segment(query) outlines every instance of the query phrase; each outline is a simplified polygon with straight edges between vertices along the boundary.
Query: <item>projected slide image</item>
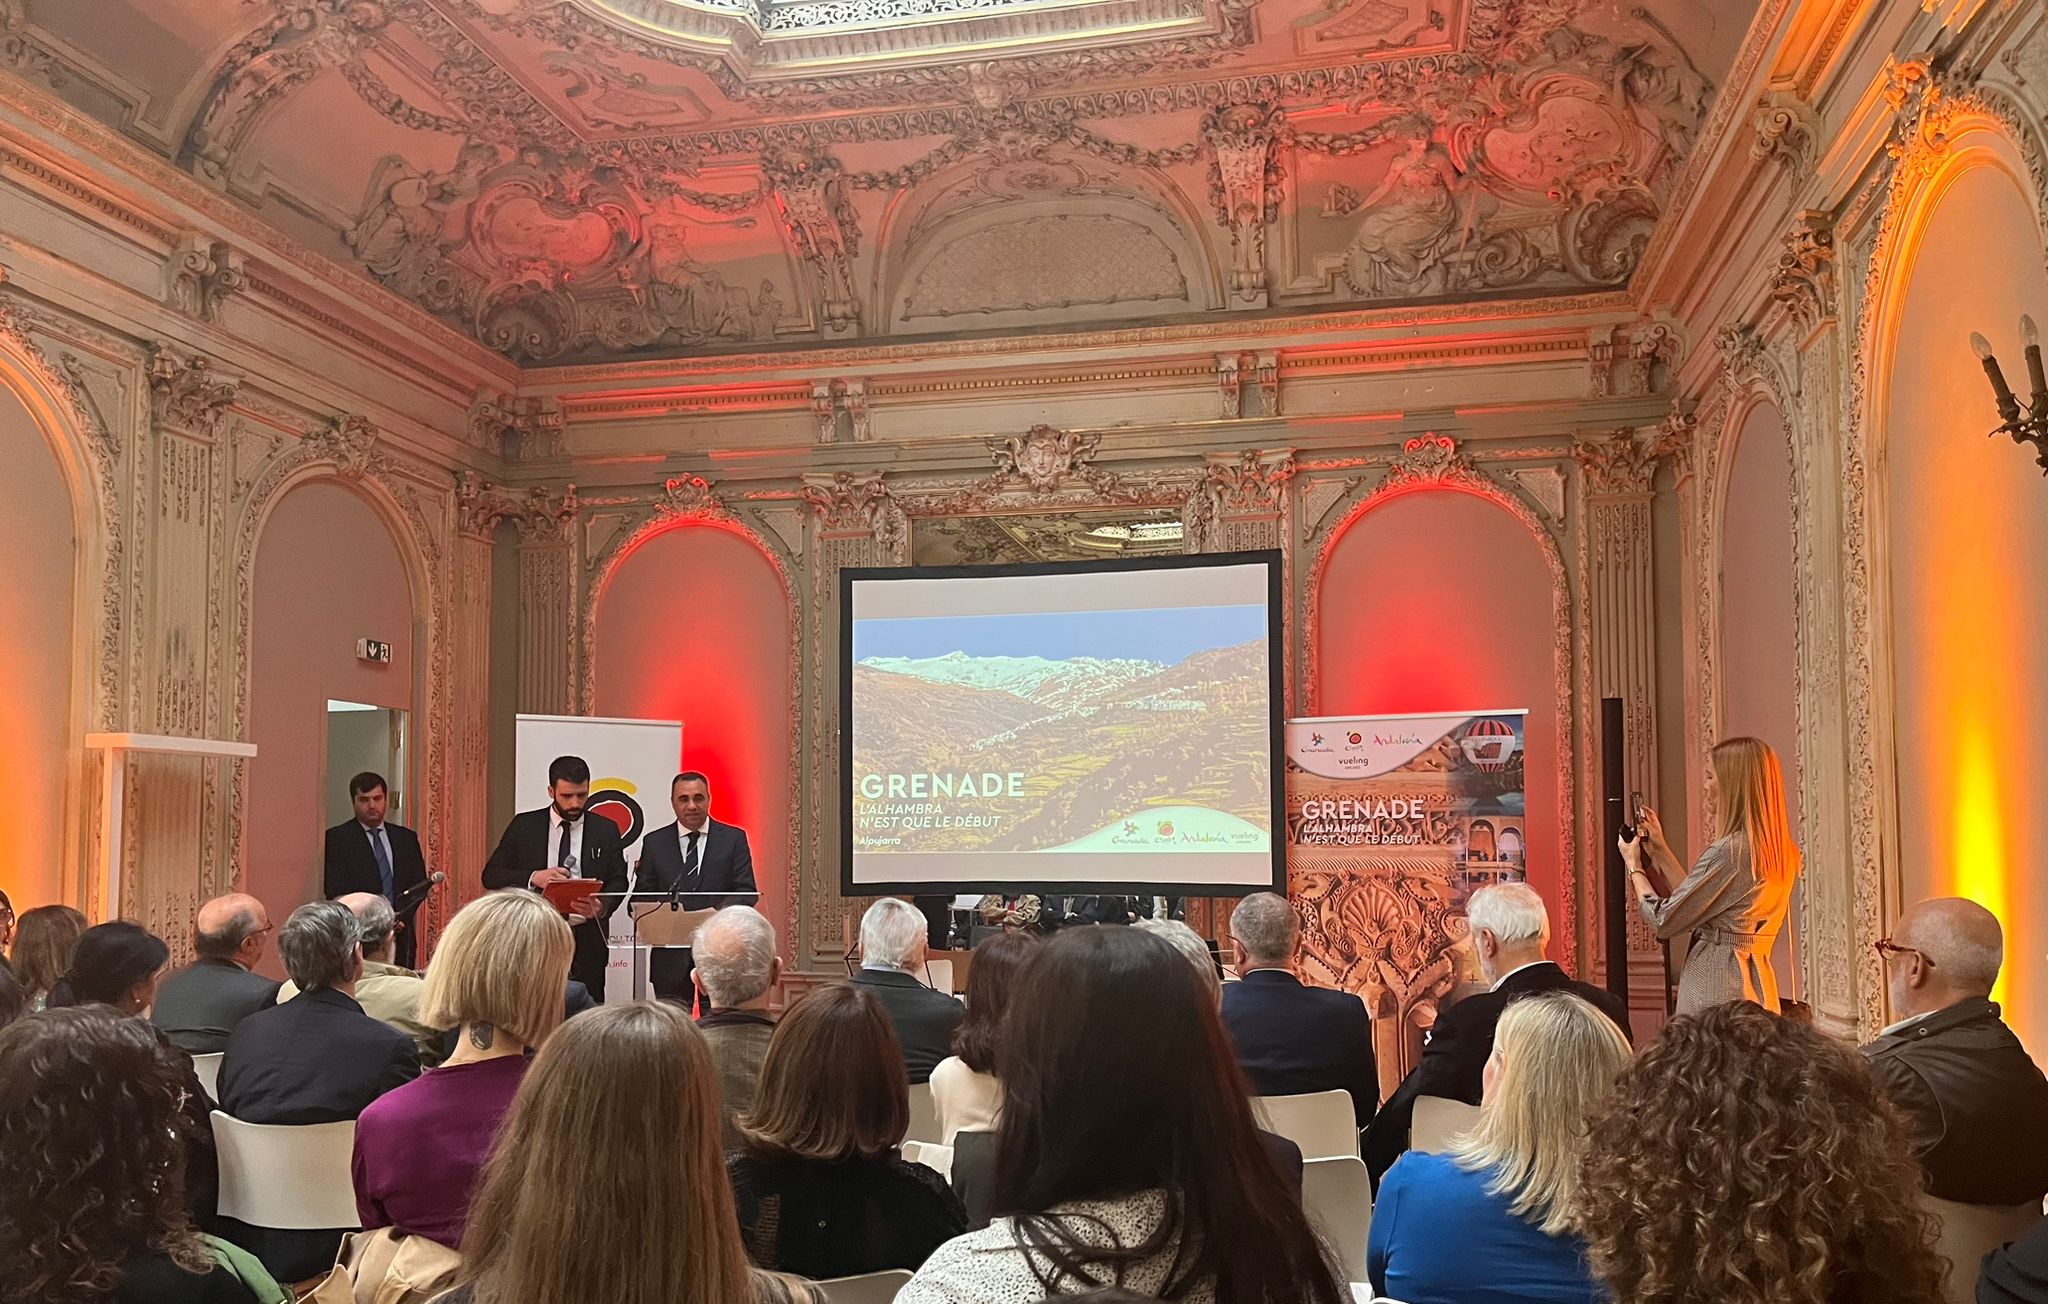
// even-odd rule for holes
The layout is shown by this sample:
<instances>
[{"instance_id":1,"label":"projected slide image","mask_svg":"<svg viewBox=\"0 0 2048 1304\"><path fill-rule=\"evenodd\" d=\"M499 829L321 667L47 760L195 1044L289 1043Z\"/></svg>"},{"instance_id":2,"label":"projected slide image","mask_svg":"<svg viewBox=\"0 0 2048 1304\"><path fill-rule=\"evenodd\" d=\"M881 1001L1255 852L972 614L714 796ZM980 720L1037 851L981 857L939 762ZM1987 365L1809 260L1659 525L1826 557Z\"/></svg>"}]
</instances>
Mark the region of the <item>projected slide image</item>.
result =
<instances>
[{"instance_id":1,"label":"projected slide image","mask_svg":"<svg viewBox=\"0 0 2048 1304\"><path fill-rule=\"evenodd\" d=\"M852 843L857 856L1053 853L1115 858L1127 853L1269 853L1272 846L1268 614L1260 604L855 619L852 628Z\"/></svg>"}]
</instances>

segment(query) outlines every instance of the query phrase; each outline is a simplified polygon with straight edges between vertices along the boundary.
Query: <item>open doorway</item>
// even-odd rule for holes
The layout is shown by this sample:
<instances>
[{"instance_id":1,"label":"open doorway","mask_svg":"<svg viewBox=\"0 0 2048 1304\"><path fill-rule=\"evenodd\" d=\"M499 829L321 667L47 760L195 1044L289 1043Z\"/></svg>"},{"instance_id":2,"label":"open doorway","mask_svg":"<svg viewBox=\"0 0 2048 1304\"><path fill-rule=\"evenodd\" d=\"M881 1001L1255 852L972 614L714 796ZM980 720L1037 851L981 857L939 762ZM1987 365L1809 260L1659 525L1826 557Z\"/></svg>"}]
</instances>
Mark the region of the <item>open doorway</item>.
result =
<instances>
[{"instance_id":1,"label":"open doorway","mask_svg":"<svg viewBox=\"0 0 2048 1304\"><path fill-rule=\"evenodd\" d=\"M410 825L407 787L408 711L330 699L326 703L326 774L324 798L328 825L339 824L353 818L354 810L348 787L351 777L366 770L385 777L389 796L386 818L391 824Z\"/></svg>"}]
</instances>

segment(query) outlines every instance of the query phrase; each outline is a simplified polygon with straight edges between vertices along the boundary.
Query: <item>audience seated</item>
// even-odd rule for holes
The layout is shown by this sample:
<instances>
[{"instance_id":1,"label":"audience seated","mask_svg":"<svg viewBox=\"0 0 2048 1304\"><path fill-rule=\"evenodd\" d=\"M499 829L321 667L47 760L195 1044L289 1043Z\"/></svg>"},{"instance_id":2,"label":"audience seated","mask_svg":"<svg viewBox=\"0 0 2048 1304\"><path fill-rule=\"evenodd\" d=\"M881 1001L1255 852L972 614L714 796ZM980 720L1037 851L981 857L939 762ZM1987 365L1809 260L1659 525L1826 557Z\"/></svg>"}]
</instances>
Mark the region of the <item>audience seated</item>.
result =
<instances>
[{"instance_id":1,"label":"audience seated","mask_svg":"<svg viewBox=\"0 0 2048 1304\"><path fill-rule=\"evenodd\" d=\"M723 908L700 928L694 940L693 984L701 996L704 1011L698 1023L719 1074L724 1149L733 1149L740 1143L735 1119L752 1107L774 1023L767 1006L782 972L773 925L752 906L734 905Z\"/></svg>"},{"instance_id":2,"label":"audience seated","mask_svg":"<svg viewBox=\"0 0 2048 1304\"><path fill-rule=\"evenodd\" d=\"M124 1016L103 1003L36 1014L0 1031L0 1212L0 1304L276 1304L278 1286L245 1262L239 1274L223 1263L230 1252L199 1233L192 1218L187 1184L184 1098L189 1089L190 1063L140 1019Z\"/></svg>"},{"instance_id":3,"label":"audience seated","mask_svg":"<svg viewBox=\"0 0 2048 1304\"><path fill-rule=\"evenodd\" d=\"M27 910L18 920L9 956L11 966L26 994L32 1011L39 1011L46 1007L50 991L69 965L72 949L88 924L84 915L72 907L61 905L48 905Z\"/></svg>"},{"instance_id":4,"label":"audience seated","mask_svg":"<svg viewBox=\"0 0 2048 1304\"><path fill-rule=\"evenodd\" d=\"M1258 893L1243 899L1232 913L1229 929L1238 951L1241 981L1227 986L1222 998L1222 1017L1241 1064L1259 1096L1285 1096L1339 1089L1350 1091L1359 1127L1371 1122L1380 1096L1368 1014L1362 1000L1353 994L1303 985L1292 971L1300 926L1292 904L1274 893Z\"/></svg>"},{"instance_id":5,"label":"audience seated","mask_svg":"<svg viewBox=\"0 0 2048 1304\"><path fill-rule=\"evenodd\" d=\"M228 1039L217 1082L220 1109L245 1123L299 1125L354 1120L371 1101L419 1075L418 1059L411 1037L366 1015L352 994L361 973L360 925L351 910L337 902L324 901L298 907L280 930L278 945L286 970L301 991L293 1001L255 1012L242 1020ZM253 1253L282 1281L299 1281L331 1267L344 1230L287 1230L252 1228L223 1219L223 1234Z\"/></svg>"},{"instance_id":6,"label":"audience seated","mask_svg":"<svg viewBox=\"0 0 2048 1304\"><path fill-rule=\"evenodd\" d=\"M128 1015L147 1016L156 998L160 981L169 958L169 949L163 941L131 921L117 920L87 928L74 946L70 965L52 988L47 1006L59 1008L97 1003L109 1005Z\"/></svg>"},{"instance_id":7,"label":"audience seated","mask_svg":"<svg viewBox=\"0 0 2048 1304\"><path fill-rule=\"evenodd\" d=\"M1083 928L1060 931L1034 962L1014 1000L995 1067L1005 1090L995 1172L994 1222L940 1246L898 1298L900 1304L1036 1300L1111 1285L1162 1298L1246 1304L1337 1304L1344 1296L1315 1234L1259 1141L1243 1076L1236 1067L1216 1010L1176 950L1158 937L1126 928Z\"/></svg>"},{"instance_id":8,"label":"audience seated","mask_svg":"<svg viewBox=\"0 0 2048 1304\"><path fill-rule=\"evenodd\" d=\"M1571 1230L1587 1121L1631 1059L1630 1047L1608 1015L1572 993L1560 991L1524 997L1502 1011L1485 1068L1482 1109L1477 1127L1454 1140L1447 1154L1408 1152L1393 1165L1380 1189L1372 1219L1366 1267L1374 1290L1409 1304L1595 1304L1605 1296L1586 1265L1584 1245Z\"/></svg>"},{"instance_id":9,"label":"audience seated","mask_svg":"<svg viewBox=\"0 0 2048 1304\"><path fill-rule=\"evenodd\" d=\"M1568 991L1602 1010L1626 1037L1630 1030L1625 1002L1602 989L1573 979L1545 956L1552 929L1541 895L1524 883L1500 883L1473 891L1467 907L1468 927L1474 953L1488 988L1440 1011L1425 1043L1422 1059L1394 1091L1367 1130L1363 1152L1375 1184L1408 1146L1415 1099L1422 1094L1481 1104L1483 1074L1491 1058L1497 1021L1511 1002L1535 993Z\"/></svg>"},{"instance_id":10,"label":"audience seated","mask_svg":"<svg viewBox=\"0 0 2048 1304\"><path fill-rule=\"evenodd\" d=\"M874 995L888 1015L901 1047L909 1083L927 1083L935 1066L950 1053L953 1035L964 1019L964 1006L951 995L935 991L923 982L927 952L927 927L923 916L908 903L894 898L881 898L868 909L861 924L862 967L852 981Z\"/></svg>"},{"instance_id":11,"label":"audience seated","mask_svg":"<svg viewBox=\"0 0 2048 1304\"><path fill-rule=\"evenodd\" d=\"M1017 982L1042 944L1039 934L1021 930L990 937L974 950L965 995L965 1017L954 1033L953 1054L940 1062L929 1076L942 1143L952 1145L960 1129L993 1130L1000 1111L1001 1085L994 1072L995 1050L1004 1016Z\"/></svg>"},{"instance_id":12,"label":"audience seated","mask_svg":"<svg viewBox=\"0 0 2048 1304\"><path fill-rule=\"evenodd\" d=\"M976 913L984 925L1008 930L1037 928L1040 924L1043 905L1041 897L1031 894L1013 895L991 894L982 897L977 904Z\"/></svg>"},{"instance_id":13,"label":"audience seated","mask_svg":"<svg viewBox=\"0 0 2048 1304\"><path fill-rule=\"evenodd\" d=\"M152 1021L179 1047L194 1055L223 1052L230 1033L248 1015L276 1003L280 983L252 972L262 955L271 925L262 902L246 894L231 894L204 902L196 915L194 935L197 959L162 982L153 1008Z\"/></svg>"},{"instance_id":14,"label":"audience seated","mask_svg":"<svg viewBox=\"0 0 2048 1304\"><path fill-rule=\"evenodd\" d=\"M488 894L459 910L442 933L418 1012L433 1028L458 1030L457 1046L445 1063L369 1102L358 1119L352 1166L358 1209L364 1229L393 1228L400 1234L423 1236L453 1249L460 1248L474 1186L528 1068L527 1054L541 1047L563 1020L562 992L574 951L569 925L541 896L510 889Z\"/></svg>"},{"instance_id":15,"label":"audience seated","mask_svg":"<svg viewBox=\"0 0 2048 1304\"><path fill-rule=\"evenodd\" d=\"M448 1050L443 1034L422 1021L420 1009L426 982L419 973L395 964L398 941L397 919L389 901L377 893L351 893L335 899L355 915L362 929L363 973L354 988L354 997L365 1013L411 1037L423 1069L441 1063ZM297 983L287 980L277 994L279 1005L298 996Z\"/></svg>"},{"instance_id":16,"label":"audience seated","mask_svg":"<svg viewBox=\"0 0 2048 1304\"><path fill-rule=\"evenodd\" d=\"M1580 1191L1580 1220L1593 1266L1616 1300L1772 1301L1776 1304L1924 1304L1942 1298L1942 1262L1933 1249L1937 1227L1920 1205L1920 1179L1896 1113L1884 1099L1860 1054L1808 1026L1780 1018L1749 1002L1731 1002L1673 1020L1628 1070L1593 1121Z\"/></svg>"},{"instance_id":17,"label":"audience seated","mask_svg":"<svg viewBox=\"0 0 2048 1304\"><path fill-rule=\"evenodd\" d=\"M439 1304L621 1304L658 1300L667 1304L816 1304L808 1286L749 1268L720 1156L716 1074L701 1036L680 1007L662 1001L598 1009L565 1024L546 1042L526 1076L476 1195L463 1245L462 1285Z\"/></svg>"},{"instance_id":18,"label":"audience seated","mask_svg":"<svg viewBox=\"0 0 2048 1304\"><path fill-rule=\"evenodd\" d=\"M1975 902L1950 897L1922 902L1906 911L1890 938L1878 944L1884 956L1892 1010L1899 1020L1863 1049L1881 1089L1904 1117L1911 1151L1924 1167L1930 1194L1954 1202L2010 1206L2048 1194L2048 1082L1990 999L2003 959L2003 935L1997 918Z\"/></svg>"},{"instance_id":19,"label":"audience seated","mask_svg":"<svg viewBox=\"0 0 2048 1304\"><path fill-rule=\"evenodd\" d=\"M2023 1237L1989 1254L1983 1261L1975 1295L1977 1304L2048 1304L2048 1219L2044 1219ZM1958 1265L1960 1270L1968 1272L1968 1265Z\"/></svg>"},{"instance_id":20,"label":"audience seated","mask_svg":"<svg viewBox=\"0 0 2048 1304\"><path fill-rule=\"evenodd\" d=\"M847 983L815 989L785 1012L770 1042L754 1107L738 1121L742 1144L727 1160L742 1231L751 1261L764 1268L820 1279L920 1266L937 1246L966 1229L960 1201L936 1172L901 1158L898 1152L910 1119L899 1047L887 1016L873 994Z\"/></svg>"}]
</instances>

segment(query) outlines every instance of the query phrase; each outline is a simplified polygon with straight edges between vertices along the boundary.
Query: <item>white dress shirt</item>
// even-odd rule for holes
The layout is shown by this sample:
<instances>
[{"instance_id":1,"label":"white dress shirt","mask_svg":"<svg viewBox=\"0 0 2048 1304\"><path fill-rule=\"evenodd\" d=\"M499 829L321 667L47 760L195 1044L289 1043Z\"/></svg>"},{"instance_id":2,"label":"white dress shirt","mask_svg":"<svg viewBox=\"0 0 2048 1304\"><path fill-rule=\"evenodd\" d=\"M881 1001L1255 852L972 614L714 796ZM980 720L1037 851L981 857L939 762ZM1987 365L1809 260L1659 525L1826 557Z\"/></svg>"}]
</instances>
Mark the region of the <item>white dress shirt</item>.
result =
<instances>
[{"instance_id":1,"label":"white dress shirt","mask_svg":"<svg viewBox=\"0 0 2048 1304\"><path fill-rule=\"evenodd\" d=\"M587 812L571 824L570 853L575 863L573 867L559 865L558 854L561 842L561 831L564 821L558 809L550 802L549 813L550 819L547 852L550 867L570 868L572 877L580 878L589 877L584 871L584 858L583 854L585 825L590 817Z\"/></svg>"}]
</instances>

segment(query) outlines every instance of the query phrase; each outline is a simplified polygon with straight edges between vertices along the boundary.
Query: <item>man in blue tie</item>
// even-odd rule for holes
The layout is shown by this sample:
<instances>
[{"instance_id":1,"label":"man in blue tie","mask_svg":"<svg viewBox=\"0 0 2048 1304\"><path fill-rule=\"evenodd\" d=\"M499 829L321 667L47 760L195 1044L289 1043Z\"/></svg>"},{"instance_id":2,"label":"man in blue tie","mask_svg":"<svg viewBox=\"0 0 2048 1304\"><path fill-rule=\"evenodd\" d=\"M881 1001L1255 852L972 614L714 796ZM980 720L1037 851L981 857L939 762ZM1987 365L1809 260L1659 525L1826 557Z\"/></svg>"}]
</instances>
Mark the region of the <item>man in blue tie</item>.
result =
<instances>
[{"instance_id":1,"label":"man in blue tie","mask_svg":"<svg viewBox=\"0 0 2048 1304\"><path fill-rule=\"evenodd\" d=\"M381 895L398 907L401 921L395 962L402 968L413 969L416 956L416 934L410 926L413 913L406 907L418 905L418 892L407 893L425 882L427 873L417 834L411 829L387 822L388 787L383 777L373 772L355 774L348 784L355 817L326 830L323 885L324 894L332 900L355 892Z\"/></svg>"}]
</instances>

